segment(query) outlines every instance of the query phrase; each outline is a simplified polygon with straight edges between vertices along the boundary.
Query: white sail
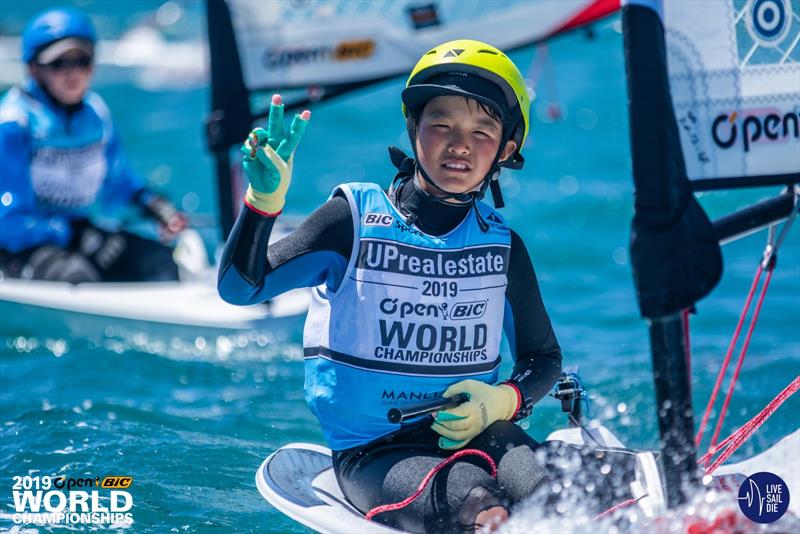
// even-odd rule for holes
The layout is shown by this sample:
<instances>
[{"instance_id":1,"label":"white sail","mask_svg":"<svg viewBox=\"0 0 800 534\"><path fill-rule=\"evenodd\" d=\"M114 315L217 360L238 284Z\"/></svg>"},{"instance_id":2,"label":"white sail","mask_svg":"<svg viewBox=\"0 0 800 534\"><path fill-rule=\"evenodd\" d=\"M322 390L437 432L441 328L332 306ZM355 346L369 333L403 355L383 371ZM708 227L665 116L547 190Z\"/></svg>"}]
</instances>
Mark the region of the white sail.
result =
<instances>
[{"instance_id":1,"label":"white sail","mask_svg":"<svg viewBox=\"0 0 800 534\"><path fill-rule=\"evenodd\" d=\"M618 8L617 0L517 0L416 2L392 0L357 1L315 0L277 0L263 3L250 0L227 0L247 90L354 83L383 78L409 72L422 53L439 43L449 40L467 38L487 41L502 49L510 49L541 40L568 26L578 18L592 18L591 13L605 14Z\"/></svg>"},{"instance_id":2,"label":"white sail","mask_svg":"<svg viewBox=\"0 0 800 534\"><path fill-rule=\"evenodd\" d=\"M800 0L671 0L660 5L665 31L671 95L680 133L687 173L691 180L774 176L800 173Z\"/></svg>"}]
</instances>

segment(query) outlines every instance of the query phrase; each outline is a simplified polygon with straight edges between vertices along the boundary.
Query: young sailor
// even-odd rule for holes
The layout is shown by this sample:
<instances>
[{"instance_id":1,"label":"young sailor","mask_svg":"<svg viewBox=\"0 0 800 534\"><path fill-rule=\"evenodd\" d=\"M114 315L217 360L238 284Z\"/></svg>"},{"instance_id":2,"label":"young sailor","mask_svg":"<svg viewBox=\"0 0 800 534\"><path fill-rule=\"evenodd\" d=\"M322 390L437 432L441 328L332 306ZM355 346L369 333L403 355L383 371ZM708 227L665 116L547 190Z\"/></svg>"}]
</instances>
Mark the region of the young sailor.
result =
<instances>
[{"instance_id":1,"label":"young sailor","mask_svg":"<svg viewBox=\"0 0 800 534\"><path fill-rule=\"evenodd\" d=\"M228 302L244 305L260 302L295 287L315 287L304 333L306 401L318 418L333 455L334 469L345 496L362 513L408 498L428 473L435 473L420 496L397 510L368 514L376 520L412 532L464 531L495 524L507 518L509 506L532 494L545 477L534 452L538 444L514 423L528 416L536 402L550 390L561 371L561 351L543 304L534 269L523 241L482 198L490 187L497 203L502 203L496 181L501 167L522 168L521 150L530 129L529 100L522 74L502 51L479 41L459 40L438 45L423 56L412 71L401 97L415 159L390 148L398 172L387 194L375 183L345 183L292 234L268 247L270 232L283 207L292 172L293 154L311 115L308 111L296 116L288 133L284 131L281 97L273 96L267 130L255 129L242 149L244 167L250 182L242 211L227 242L219 272L219 293ZM402 427L387 421L387 408L466 392L469 402ZM515 361L511 376L499 384L500 340L504 329ZM436 471L443 459L455 460Z\"/></svg>"},{"instance_id":2,"label":"young sailor","mask_svg":"<svg viewBox=\"0 0 800 534\"><path fill-rule=\"evenodd\" d=\"M96 33L86 14L71 8L49 9L37 15L27 24L22 37L22 58L28 65L30 78L24 85L10 89L0 101L0 154L2 182L0 186L0 269L7 276L72 282L177 280L178 273L169 246L125 232L109 232L96 227L88 220L91 214L100 210L110 211L129 204L137 205L158 222L164 239L170 239L186 227L186 218L166 199L148 190L140 178L134 174L125 157L108 109L100 96L88 89L92 75Z\"/></svg>"}]
</instances>

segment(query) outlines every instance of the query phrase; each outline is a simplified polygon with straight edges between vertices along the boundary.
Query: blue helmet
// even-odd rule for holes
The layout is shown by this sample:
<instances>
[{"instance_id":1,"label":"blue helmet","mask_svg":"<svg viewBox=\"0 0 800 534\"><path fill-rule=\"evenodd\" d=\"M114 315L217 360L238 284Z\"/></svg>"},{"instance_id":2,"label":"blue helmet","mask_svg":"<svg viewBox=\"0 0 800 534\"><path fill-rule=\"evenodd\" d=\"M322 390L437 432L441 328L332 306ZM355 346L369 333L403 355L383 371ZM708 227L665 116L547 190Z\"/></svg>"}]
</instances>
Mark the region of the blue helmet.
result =
<instances>
[{"instance_id":1,"label":"blue helmet","mask_svg":"<svg viewBox=\"0 0 800 534\"><path fill-rule=\"evenodd\" d=\"M28 63L34 60L39 52L49 44L67 38L79 38L94 44L96 40L96 34L92 23L88 16L79 10L69 7L64 7L43 11L31 19L26 26L22 35L22 58L24 62Z\"/></svg>"}]
</instances>

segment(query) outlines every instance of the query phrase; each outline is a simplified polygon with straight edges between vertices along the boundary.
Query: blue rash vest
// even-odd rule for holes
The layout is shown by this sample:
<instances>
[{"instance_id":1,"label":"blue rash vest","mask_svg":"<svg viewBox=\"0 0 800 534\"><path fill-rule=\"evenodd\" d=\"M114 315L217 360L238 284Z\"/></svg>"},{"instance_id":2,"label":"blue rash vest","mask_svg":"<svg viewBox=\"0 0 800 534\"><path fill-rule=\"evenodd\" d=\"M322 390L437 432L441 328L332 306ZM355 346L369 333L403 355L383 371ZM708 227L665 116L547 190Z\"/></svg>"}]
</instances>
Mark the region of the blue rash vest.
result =
<instances>
[{"instance_id":1,"label":"blue rash vest","mask_svg":"<svg viewBox=\"0 0 800 534\"><path fill-rule=\"evenodd\" d=\"M15 253L32 247L51 244L63 247L69 243L72 233L70 223L73 218L87 217L99 208L107 209L129 203L136 194L143 190L144 184L128 165L111 120L110 112L100 96L92 92L87 93L82 106L69 112L55 104L35 82L29 81L24 88L13 87L0 100L0 160L2 167L0 187L0 248Z\"/></svg>"},{"instance_id":2,"label":"blue rash vest","mask_svg":"<svg viewBox=\"0 0 800 534\"><path fill-rule=\"evenodd\" d=\"M341 285L334 290L324 283L315 287L304 330L305 397L321 424L323 433L332 449L339 450L362 445L400 428L385 418L389 408L413 404L440 396L449 385L468 378L491 383L497 382L511 236L501 214L482 202L475 204L489 225L489 232L482 233L472 213L450 232L440 236L427 235L407 223L384 192L376 184L356 183L343 185L336 189L345 195L352 212L354 232L353 250Z\"/></svg>"}]
</instances>

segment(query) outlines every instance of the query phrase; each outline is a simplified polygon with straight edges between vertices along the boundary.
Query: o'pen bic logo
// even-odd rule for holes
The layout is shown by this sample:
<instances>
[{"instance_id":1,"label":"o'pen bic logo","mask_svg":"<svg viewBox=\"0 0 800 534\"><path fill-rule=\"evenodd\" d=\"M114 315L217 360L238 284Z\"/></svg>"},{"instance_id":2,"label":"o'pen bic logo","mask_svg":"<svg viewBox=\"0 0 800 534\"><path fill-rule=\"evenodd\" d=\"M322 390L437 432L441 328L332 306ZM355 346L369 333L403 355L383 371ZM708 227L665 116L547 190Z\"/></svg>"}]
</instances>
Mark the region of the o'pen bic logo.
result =
<instances>
[{"instance_id":1,"label":"o'pen bic logo","mask_svg":"<svg viewBox=\"0 0 800 534\"><path fill-rule=\"evenodd\" d=\"M746 517L755 522L764 524L774 522L781 518L788 509L790 498L788 486L779 476L769 472L758 472L746 478L739 488L738 501L741 510Z\"/></svg>"}]
</instances>

